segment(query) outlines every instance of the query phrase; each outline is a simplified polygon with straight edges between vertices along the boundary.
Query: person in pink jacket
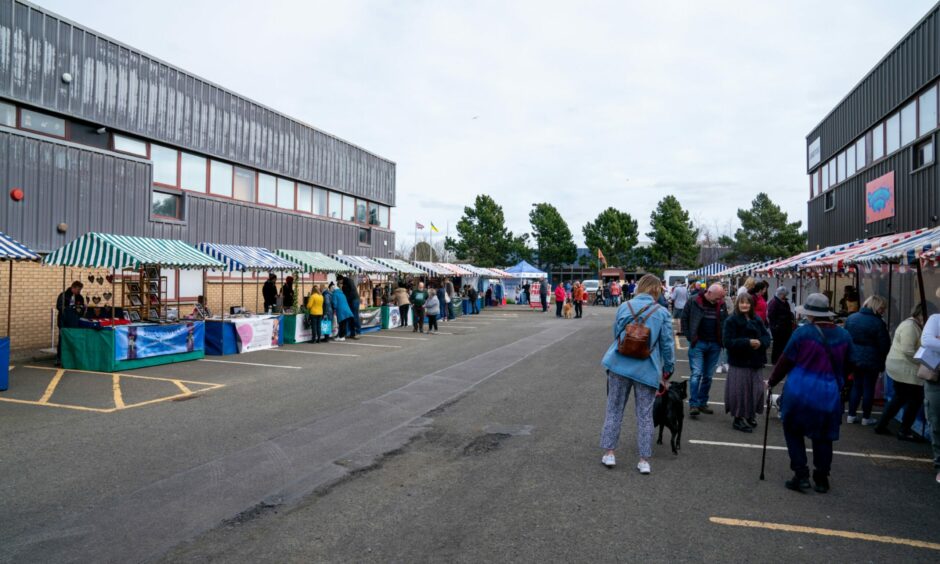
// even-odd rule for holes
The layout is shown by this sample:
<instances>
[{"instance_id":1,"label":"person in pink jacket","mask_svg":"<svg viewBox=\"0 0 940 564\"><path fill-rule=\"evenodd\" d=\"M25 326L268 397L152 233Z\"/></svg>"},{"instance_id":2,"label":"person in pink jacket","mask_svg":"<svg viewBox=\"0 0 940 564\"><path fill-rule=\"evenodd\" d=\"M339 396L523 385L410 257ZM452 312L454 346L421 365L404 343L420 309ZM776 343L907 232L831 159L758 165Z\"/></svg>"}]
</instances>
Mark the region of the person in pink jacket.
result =
<instances>
[{"instance_id":1,"label":"person in pink jacket","mask_svg":"<svg viewBox=\"0 0 940 564\"><path fill-rule=\"evenodd\" d=\"M562 317L562 309L567 297L567 294L563 284L559 283L556 287L554 293L556 304L556 317Z\"/></svg>"}]
</instances>

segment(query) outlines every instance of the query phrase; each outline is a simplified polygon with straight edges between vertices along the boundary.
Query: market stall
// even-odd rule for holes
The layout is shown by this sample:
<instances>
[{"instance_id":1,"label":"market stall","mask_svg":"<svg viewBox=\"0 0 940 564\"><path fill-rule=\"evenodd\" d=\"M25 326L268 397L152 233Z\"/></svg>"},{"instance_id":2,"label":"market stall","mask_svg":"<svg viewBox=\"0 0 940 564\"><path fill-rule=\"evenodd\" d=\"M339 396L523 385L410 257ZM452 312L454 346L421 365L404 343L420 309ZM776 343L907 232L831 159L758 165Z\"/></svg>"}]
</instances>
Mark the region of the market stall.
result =
<instances>
[{"instance_id":1,"label":"market stall","mask_svg":"<svg viewBox=\"0 0 940 564\"><path fill-rule=\"evenodd\" d=\"M7 313L6 336L0 338L0 391L8 390L10 363L10 345L13 301L12 297L13 289L13 283L14 263L20 261L40 261L39 255L11 237L0 231L0 261L9 261L9 275L7 289Z\"/></svg>"},{"instance_id":2,"label":"market stall","mask_svg":"<svg viewBox=\"0 0 940 564\"><path fill-rule=\"evenodd\" d=\"M398 285L404 285L407 287L408 282L420 276L424 275L424 271L409 263L400 259L375 257L373 260L396 271L398 275ZM401 326L400 309L393 304L382 305L381 321L383 329L389 329Z\"/></svg>"},{"instance_id":3,"label":"market stall","mask_svg":"<svg viewBox=\"0 0 940 564\"><path fill-rule=\"evenodd\" d=\"M493 270L468 264L461 264L462 268L471 272L471 274L461 278L460 282L461 286L470 286L477 290L479 295L477 299L477 309L482 308L483 297L485 289L496 276L496 274ZM472 305L469 298L462 301L460 305L460 310L463 314L468 315L472 312Z\"/></svg>"},{"instance_id":4,"label":"market stall","mask_svg":"<svg viewBox=\"0 0 940 564\"><path fill-rule=\"evenodd\" d=\"M43 264L63 267L110 268L113 272L107 277L112 287L103 306L104 316L89 317L88 311L80 312L82 317L77 325L61 329L61 361L64 368L109 372L198 359L204 356L205 327L202 320L179 320L167 303L161 268L198 269L223 268L223 263L180 241L95 233L88 233L44 257ZM122 308L117 308L116 275L120 271Z\"/></svg>"},{"instance_id":5,"label":"market stall","mask_svg":"<svg viewBox=\"0 0 940 564\"><path fill-rule=\"evenodd\" d=\"M352 273L352 268L322 253L309 251L285 250L278 249L275 253L284 258L301 266L301 273L306 274L321 273L329 275ZM310 341L313 337L312 327L306 322L306 318L301 319L297 316L287 316L283 328L285 343L294 343ZM328 336L333 335L333 326L332 319L321 319L321 335ZM302 286L300 295L305 302L307 294Z\"/></svg>"},{"instance_id":6,"label":"market stall","mask_svg":"<svg viewBox=\"0 0 940 564\"><path fill-rule=\"evenodd\" d=\"M395 270L368 257L352 255L331 255L338 261L352 268L358 276L356 278L357 288L360 299L359 321L362 332L379 331L382 327L382 301L387 301L389 294L390 277L396 274ZM376 285L380 285L378 293L374 292ZM377 304L375 299L377 294L381 297Z\"/></svg>"},{"instance_id":7,"label":"market stall","mask_svg":"<svg viewBox=\"0 0 940 564\"><path fill-rule=\"evenodd\" d=\"M303 318L294 313L293 304L284 304L285 314L259 314L250 312L245 308L244 279L245 272L298 271L302 269L301 265L281 257L264 248L210 243L199 243L196 248L226 265L224 271L241 273L241 305L240 312L227 315L224 306L217 315L206 319L206 353L210 355L223 355L241 353L280 346L284 341L284 333L289 323L293 330L298 322L303 323ZM224 279L221 288L223 306L225 286ZM295 289L295 296L303 290ZM256 293L259 286L255 283Z\"/></svg>"},{"instance_id":8,"label":"market stall","mask_svg":"<svg viewBox=\"0 0 940 564\"><path fill-rule=\"evenodd\" d=\"M507 275L513 277L505 281L505 286L509 292L514 293L516 288L526 283L530 283L530 295L534 298L530 300L530 308L540 308L541 305L539 297L541 284L549 284L547 300L549 304L552 302L553 296L549 282L547 273L538 269L523 259L515 265L502 270Z\"/></svg>"}]
</instances>

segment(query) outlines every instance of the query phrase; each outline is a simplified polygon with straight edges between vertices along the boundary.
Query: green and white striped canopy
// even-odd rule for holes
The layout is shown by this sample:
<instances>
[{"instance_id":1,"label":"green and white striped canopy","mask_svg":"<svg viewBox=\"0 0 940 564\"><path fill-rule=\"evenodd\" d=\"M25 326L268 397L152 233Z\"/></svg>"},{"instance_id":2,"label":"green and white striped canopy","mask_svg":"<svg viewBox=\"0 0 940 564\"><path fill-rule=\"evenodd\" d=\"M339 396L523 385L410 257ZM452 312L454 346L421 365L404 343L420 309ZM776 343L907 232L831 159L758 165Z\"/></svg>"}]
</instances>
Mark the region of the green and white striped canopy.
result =
<instances>
[{"instance_id":1,"label":"green and white striped canopy","mask_svg":"<svg viewBox=\"0 0 940 564\"><path fill-rule=\"evenodd\" d=\"M396 271L400 274L405 275L424 275L425 272L413 265L403 260L391 258L380 258L376 257L373 260Z\"/></svg>"},{"instance_id":2,"label":"green and white striped canopy","mask_svg":"<svg viewBox=\"0 0 940 564\"><path fill-rule=\"evenodd\" d=\"M47 255L43 260L43 264L76 267L108 267L117 269L132 268L154 265L187 269L212 268L223 269L225 264L213 258L182 241L95 233L88 233L61 248Z\"/></svg>"},{"instance_id":3,"label":"green and white striped canopy","mask_svg":"<svg viewBox=\"0 0 940 564\"><path fill-rule=\"evenodd\" d=\"M275 254L295 263L302 265L306 273L318 272L327 273L345 273L354 272L353 268L322 253L308 251L286 250L276 250Z\"/></svg>"}]
</instances>

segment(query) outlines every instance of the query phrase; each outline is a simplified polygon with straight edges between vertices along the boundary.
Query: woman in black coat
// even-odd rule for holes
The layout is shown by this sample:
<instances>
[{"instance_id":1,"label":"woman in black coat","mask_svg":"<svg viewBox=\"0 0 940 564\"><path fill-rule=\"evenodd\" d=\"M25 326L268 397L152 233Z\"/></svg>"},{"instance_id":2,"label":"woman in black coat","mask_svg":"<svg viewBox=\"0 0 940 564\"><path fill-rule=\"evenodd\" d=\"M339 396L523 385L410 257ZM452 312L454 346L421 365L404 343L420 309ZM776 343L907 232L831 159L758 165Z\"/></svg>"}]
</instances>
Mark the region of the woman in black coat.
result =
<instances>
[{"instance_id":1,"label":"woman in black coat","mask_svg":"<svg viewBox=\"0 0 940 564\"><path fill-rule=\"evenodd\" d=\"M762 412L764 388L763 369L767 359L767 350L771 341L770 336L762 320L754 314L754 298L751 294L743 293L736 298L734 312L725 322L722 333L724 346L727 350L729 368L725 390L725 410L734 417L733 428L740 431L750 433L757 425L756 414Z\"/></svg>"}]
</instances>

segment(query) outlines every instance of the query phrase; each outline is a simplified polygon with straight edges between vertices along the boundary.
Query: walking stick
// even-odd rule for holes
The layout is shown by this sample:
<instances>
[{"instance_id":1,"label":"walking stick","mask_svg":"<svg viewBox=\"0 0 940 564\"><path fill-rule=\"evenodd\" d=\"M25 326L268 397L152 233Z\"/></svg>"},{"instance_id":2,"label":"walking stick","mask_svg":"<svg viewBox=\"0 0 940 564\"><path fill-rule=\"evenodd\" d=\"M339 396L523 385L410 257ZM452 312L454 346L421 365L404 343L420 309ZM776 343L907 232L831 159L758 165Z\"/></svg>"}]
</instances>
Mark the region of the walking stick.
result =
<instances>
[{"instance_id":1,"label":"walking stick","mask_svg":"<svg viewBox=\"0 0 940 564\"><path fill-rule=\"evenodd\" d=\"M772 387L768 386L765 419L765 426L763 444L761 469L760 476L760 480L765 480L765 467L767 447L770 413L771 407Z\"/></svg>"}]
</instances>

